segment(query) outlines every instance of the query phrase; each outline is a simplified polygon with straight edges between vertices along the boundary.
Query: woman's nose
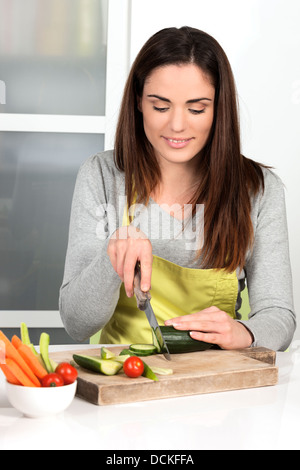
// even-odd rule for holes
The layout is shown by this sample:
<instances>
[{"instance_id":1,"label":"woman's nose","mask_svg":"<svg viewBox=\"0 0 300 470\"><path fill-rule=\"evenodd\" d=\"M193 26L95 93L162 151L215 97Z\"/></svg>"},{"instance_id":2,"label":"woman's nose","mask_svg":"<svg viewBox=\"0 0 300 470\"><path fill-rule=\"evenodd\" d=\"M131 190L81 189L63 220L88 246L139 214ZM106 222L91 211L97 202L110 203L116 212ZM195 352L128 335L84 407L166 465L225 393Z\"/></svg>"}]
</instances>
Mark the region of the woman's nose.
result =
<instances>
[{"instance_id":1,"label":"woman's nose","mask_svg":"<svg viewBox=\"0 0 300 470\"><path fill-rule=\"evenodd\" d=\"M179 133L184 131L186 127L185 116L185 114L183 110L177 109L172 112L170 118L170 127L173 132Z\"/></svg>"}]
</instances>

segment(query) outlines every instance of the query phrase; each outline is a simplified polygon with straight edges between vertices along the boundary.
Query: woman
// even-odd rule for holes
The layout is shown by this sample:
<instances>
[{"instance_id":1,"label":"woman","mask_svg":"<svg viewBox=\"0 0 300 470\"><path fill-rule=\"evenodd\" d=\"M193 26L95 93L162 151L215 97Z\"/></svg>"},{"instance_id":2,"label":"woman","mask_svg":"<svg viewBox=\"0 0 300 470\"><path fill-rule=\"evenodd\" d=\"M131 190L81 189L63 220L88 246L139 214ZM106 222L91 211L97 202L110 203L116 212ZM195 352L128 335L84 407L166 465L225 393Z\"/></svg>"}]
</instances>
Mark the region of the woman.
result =
<instances>
[{"instance_id":1,"label":"woman","mask_svg":"<svg viewBox=\"0 0 300 470\"><path fill-rule=\"evenodd\" d=\"M290 344L295 330L295 324L283 185L271 170L241 155L235 85L228 59L219 44L209 35L192 27L164 29L149 39L138 55L132 67L125 89L116 135L115 149L92 157L81 167L75 188L70 225L70 235L63 283L60 294L60 311L66 330L75 340L82 341L102 329L101 343L152 342L151 333L144 312L138 311L133 291L135 263L140 262L142 276L141 285L144 291L151 289L152 305L160 324L172 325L178 329L188 330L194 339L216 344L225 349L261 346L283 351ZM241 321L238 312L245 282L248 288L251 311L248 321Z\"/></svg>"}]
</instances>

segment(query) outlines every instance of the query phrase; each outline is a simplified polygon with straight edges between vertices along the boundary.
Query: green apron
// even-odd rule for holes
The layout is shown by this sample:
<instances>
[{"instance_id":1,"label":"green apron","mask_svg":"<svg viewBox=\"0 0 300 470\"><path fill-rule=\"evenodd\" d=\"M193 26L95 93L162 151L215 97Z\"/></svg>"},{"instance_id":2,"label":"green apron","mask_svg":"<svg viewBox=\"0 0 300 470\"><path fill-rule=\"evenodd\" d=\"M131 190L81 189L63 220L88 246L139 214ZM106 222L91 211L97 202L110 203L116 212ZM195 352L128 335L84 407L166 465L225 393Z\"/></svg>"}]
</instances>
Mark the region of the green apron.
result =
<instances>
[{"instance_id":1,"label":"green apron","mask_svg":"<svg viewBox=\"0 0 300 470\"><path fill-rule=\"evenodd\" d=\"M151 282L151 304L159 324L163 325L167 319L194 313L214 305L229 314L232 318L236 318L235 309L238 292L238 280L235 272L227 274L226 270L185 268L154 255ZM128 298L122 283L118 303L112 317L101 332L100 344L107 344L152 343L152 334L145 313L137 308L135 296ZM125 210L122 225L129 225L128 215Z\"/></svg>"}]
</instances>

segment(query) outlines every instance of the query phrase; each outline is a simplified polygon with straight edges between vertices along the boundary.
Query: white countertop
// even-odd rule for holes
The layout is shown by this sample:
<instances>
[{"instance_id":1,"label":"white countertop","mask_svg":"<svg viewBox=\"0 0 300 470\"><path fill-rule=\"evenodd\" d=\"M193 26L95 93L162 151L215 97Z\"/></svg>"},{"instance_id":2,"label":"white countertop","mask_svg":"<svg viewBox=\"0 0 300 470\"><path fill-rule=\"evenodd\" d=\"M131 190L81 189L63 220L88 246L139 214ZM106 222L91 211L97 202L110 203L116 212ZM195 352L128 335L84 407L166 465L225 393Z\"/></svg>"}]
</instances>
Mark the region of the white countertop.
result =
<instances>
[{"instance_id":1,"label":"white countertop","mask_svg":"<svg viewBox=\"0 0 300 470\"><path fill-rule=\"evenodd\" d=\"M67 450L71 449L88 450L177 450L219 450L224 449L243 450L266 449L277 450L300 449L300 341L295 341L286 353L277 353L277 365L279 369L279 382L277 386L184 397L110 406L97 406L76 398L65 412L52 418L42 419L25 418L21 413L11 407L5 395L4 376L0 373L0 450ZM49 351L57 351L65 349L78 349L78 345L52 346ZM84 345L87 349L96 345Z\"/></svg>"}]
</instances>

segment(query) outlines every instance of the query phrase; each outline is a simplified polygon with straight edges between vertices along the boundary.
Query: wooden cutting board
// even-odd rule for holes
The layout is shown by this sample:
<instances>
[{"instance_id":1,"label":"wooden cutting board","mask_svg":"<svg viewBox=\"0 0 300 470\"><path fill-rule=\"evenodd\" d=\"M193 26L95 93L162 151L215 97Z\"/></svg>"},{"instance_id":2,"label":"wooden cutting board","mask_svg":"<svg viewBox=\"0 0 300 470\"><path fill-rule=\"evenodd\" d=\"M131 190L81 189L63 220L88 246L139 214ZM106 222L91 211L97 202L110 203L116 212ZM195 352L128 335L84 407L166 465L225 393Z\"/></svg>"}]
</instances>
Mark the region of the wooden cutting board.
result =
<instances>
[{"instance_id":1,"label":"wooden cutting board","mask_svg":"<svg viewBox=\"0 0 300 470\"><path fill-rule=\"evenodd\" d=\"M207 351L172 355L172 361L168 361L161 355L149 356L143 359L148 365L173 369L173 374L166 376L158 376L158 382L141 377L135 379L129 378L122 372L114 376L106 376L85 370L78 367L78 379L77 396L91 403L98 405L105 405L143 401L191 395L275 385L278 381L278 369L275 365L276 359L276 352L263 348L252 348L243 350L228 351L211 349ZM64 351L57 353L52 353L51 356L56 362L71 361L73 354L80 354L100 357L100 346L92 349ZM110 350L117 354L126 346L111 346Z\"/></svg>"}]
</instances>

